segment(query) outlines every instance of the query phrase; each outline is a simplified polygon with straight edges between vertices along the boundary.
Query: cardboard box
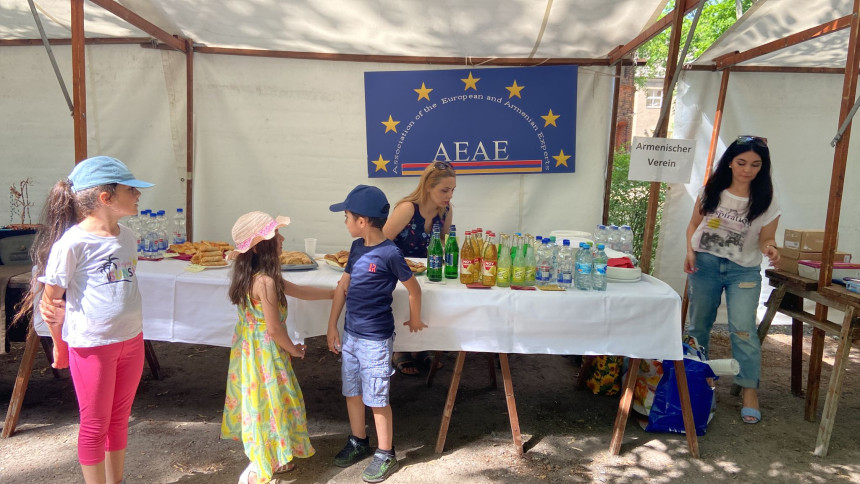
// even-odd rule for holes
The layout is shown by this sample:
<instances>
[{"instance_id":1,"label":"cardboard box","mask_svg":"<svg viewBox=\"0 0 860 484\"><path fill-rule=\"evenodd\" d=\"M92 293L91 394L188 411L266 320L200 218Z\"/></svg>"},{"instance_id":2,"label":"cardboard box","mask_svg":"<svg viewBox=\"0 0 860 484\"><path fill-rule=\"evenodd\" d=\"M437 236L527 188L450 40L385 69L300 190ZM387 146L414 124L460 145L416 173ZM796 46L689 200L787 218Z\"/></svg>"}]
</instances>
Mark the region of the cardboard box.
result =
<instances>
[{"instance_id":1,"label":"cardboard box","mask_svg":"<svg viewBox=\"0 0 860 484\"><path fill-rule=\"evenodd\" d=\"M841 279L845 277L860 277L860 264L852 263L839 263L834 263L832 279ZM798 274L803 277L816 280L819 278L821 261L812 261L802 260L798 262Z\"/></svg>"},{"instance_id":2,"label":"cardboard box","mask_svg":"<svg viewBox=\"0 0 860 484\"><path fill-rule=\"evenodd\" d=\"M822 252L812 251L804 251L783 247L779 247L779 251L782 258L787 258L797 260L811 260L818 261L822 260ZM852 258L852 254L843 252L836 250L834 257L834 262L851 262Z\"/></svg>"},{"instance_id":3,"label":"cardboard box","mask_svg":"<svg viewBox=\"0 0 860 484\"><path fill-rule=\"evenodd\" d=\"M791 249L783 247L778 247L781 256L779 264L779 269L793 274L798 274L798 260L805 260L820 261L822 258L822 252L801 251L796 249ZM834 256L834 262L851 262L853 254L837 251Z\"/></svg>"},{"instance_id":4,"label":"cardboard box","mask_svg":"<svg viewBox=\"0 0 860 484\"><path fill-rule=\"evenodd\" d=\"M823 250L824 230L810 230L786 229L784 233L784 247L801 251L816 252L820 252Z\"/></svg>"}]
</instances>

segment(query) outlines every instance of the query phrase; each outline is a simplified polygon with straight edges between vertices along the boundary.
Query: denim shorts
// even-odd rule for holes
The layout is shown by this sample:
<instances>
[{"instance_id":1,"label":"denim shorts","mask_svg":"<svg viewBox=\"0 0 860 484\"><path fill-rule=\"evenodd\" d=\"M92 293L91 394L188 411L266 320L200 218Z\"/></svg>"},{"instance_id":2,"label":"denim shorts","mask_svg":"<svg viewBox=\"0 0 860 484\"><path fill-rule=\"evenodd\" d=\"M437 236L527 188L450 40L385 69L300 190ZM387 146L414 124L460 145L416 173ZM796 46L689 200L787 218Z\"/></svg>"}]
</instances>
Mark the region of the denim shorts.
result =
<instances>
[{"instance_id":1,"label":"denim shorts","mask_svg":"<svg viewBox=\"0 0 860 484\"><path fill-rule=\"evenodd\" d=\"M390 382L391 376L395 373L391 363L393 348L394 335L386 340L369 340L356 337L344 331L341 351L342 355L342 393L346 397L362 396L362 402L369 407L385 407L389 404Z\"/></svg>"}]
</instances>

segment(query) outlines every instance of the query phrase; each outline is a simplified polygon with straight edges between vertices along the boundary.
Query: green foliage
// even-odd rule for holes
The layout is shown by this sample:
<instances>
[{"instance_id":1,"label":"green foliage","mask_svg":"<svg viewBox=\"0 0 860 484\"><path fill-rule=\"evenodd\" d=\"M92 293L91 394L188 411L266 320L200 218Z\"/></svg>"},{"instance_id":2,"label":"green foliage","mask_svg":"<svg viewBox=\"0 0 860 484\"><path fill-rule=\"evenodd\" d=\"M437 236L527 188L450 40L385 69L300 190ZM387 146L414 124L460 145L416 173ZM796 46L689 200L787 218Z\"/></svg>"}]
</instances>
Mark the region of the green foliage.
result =
<instances>
[{"instance_id":1,"label":"green foliage","mask_svg":"<svg viewBox=\"0 0 860 484\"><path fill-rule=\"evenodd\" d=\"M696 27L691 44L684 62L690 62L696 59L722 35L737 20L735 0L707 0ZM647 65L637 71L637 83L641 85L645 79L663 77L665 70L668 53L668 47L671 31L670 27L641 46L637 51L637 57L641 59L647 59ZM685 17L682 31L681 48L685 41L695 13L691 12ZM745 13L752 5L755 0L742 0L742 9ZM664 15L672 11L676 2L670 1L664 11Z\"/></svg>"},{"instance_id":2,"label":"green foliage","mask_svg":"<svg viewBox=\"0 0 860 484\"><path fill-rule=\"evenodd\" d=\"M623 151L616 151L614 157L608 216L609 223L619 225L630 225L635 235L633 252L637 258L641 258L642 247L646 221L650 182L628 180L628 174L630 162L629 152ZM661 186L654 233L654 241L658 238L665 196L665 192ZM656 250L652 250L651 264L653 269ZM652 247L656 249L656 244Z\"/></svg>"}]
</instances>

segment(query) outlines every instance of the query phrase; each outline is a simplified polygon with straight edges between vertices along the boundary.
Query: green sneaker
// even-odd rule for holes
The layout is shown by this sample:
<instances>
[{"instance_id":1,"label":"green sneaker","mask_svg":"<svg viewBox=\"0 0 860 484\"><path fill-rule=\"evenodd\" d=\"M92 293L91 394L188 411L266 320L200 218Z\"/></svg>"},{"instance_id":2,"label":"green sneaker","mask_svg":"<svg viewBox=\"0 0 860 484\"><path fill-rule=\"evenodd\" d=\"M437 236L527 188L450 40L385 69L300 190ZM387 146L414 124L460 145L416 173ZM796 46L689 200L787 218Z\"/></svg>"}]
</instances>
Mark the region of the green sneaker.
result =
<instances>
[{"instance_id":1,"label":"green sneaker","mask_svg":"<svg viewBox=\"0 0 860 484\"><path fill-rule=\"evenodd\" d=\"M334 464L339 467L348 467L365 458L373 454L373 450L370 446L366 438L363 441L354 436L350 435L346 446L334 457Z\"/></svg>"},{"instance_id":2,"label":"green sneaker","mask_svg":"<svg viewBox=\"0 0 860 484\"><path fill-rule=\"evenodd\" d=\"M362 478L365 482L372 483L378 483L383 481L389 477L399 466L395 456L392 454L390 455L377 450L374 454L372 460L362 474Z\"/></svg>"}]
</instances>

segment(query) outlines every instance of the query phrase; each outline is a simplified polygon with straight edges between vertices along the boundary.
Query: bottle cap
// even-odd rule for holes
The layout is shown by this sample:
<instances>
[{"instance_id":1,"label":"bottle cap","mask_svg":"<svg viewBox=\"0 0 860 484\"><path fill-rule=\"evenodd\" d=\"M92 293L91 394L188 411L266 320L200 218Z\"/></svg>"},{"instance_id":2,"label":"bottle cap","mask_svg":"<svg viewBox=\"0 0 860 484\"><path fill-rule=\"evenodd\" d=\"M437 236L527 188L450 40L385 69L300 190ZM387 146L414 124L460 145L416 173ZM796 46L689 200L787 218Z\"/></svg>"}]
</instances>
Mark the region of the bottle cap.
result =
<instances>
[{"instance_id":1,"label":"bottle cap","mask_svg":"<svg viewBox=\"0 0 860 484\"><path fill-rule=\"evenodd\" d=\"M179 213L182 213L183 211L183 209L182 208L178 208L175 210Z\"/></svg>"},{"instance_id":2,"label":"bottle cap","mask_svg":"<svg viewBox=\"0 0 860 484\"><path fill-rule=\"evenodd\" d=\"M563 239L563 246L568 247L566 246L570 246L570 240L568 239Z\"/></svg>"},{"instance_id":3,"label":"bottle cap","mask_svg":"<svg viewBox=\"0 0 860 484\"><path fill-rule=\"evenodd\" d=\"M603 250L605 248L604 244L598 244L597 246L598 250Z\"/></svg>"}]
</instances>

